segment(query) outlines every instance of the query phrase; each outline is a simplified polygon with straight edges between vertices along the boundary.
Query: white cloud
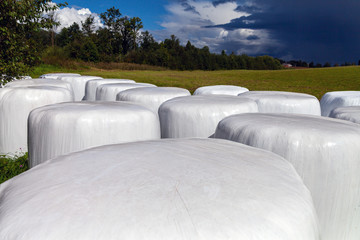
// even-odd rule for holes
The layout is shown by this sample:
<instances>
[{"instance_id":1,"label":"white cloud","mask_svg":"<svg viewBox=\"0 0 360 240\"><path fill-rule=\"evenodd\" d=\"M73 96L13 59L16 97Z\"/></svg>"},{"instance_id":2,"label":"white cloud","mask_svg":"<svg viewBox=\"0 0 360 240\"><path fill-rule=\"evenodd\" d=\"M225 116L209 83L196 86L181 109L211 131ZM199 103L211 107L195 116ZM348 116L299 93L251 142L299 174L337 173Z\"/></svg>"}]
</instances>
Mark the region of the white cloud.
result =
<instances>
[{"instance_id":1,"label":"white cloud","mask_svg":"<svg viewBox=\"0 0 360 240\"><path fill-rule=\"evenodd\" d=\"M219 35L220 38L226 38L227 37L229 32L225 30L221 30L220 34Z\"/></svg>"},{"instance_id":2,"label":"white cloud","mask_svg":"<svg viewBox=\"0 0 360 240\"><path fill-rule=\"evenodd\" d=\"M246 16L250 15L244 12L239 12L235 11L237 4L234 2L229 2L217 5L216 8L211 2L205 1L198 1L200 2L193 1L189 1L190 5L194 6L195 10L199 13L200 17L200 18L205 19L210 21L215 25L219 24L223 24L227 23L231 21L231 19L238 18L242 16Z\"/></svg>"},{"instance_id":3,"label":"white cloud","mask_svg":"<svg viewBox=\"0 0 360 240\"><path fill-rule=\"evenodd\" d=\"M56 32L60 32L62 28L71 26L74 22L78 23L81 27L81 22L85 22L85 21L89 16L93 16L94 18L94 23L95 29L98 29L99 27L103 27L103 25L100 18L98 14L94 13L93 13L87 8L76 9L74 8L64 7L66 8L59 9L55 11L54 12L54 19L59 22L60 22L60 26L56 28Z\"/></svg>"}]
</instances>

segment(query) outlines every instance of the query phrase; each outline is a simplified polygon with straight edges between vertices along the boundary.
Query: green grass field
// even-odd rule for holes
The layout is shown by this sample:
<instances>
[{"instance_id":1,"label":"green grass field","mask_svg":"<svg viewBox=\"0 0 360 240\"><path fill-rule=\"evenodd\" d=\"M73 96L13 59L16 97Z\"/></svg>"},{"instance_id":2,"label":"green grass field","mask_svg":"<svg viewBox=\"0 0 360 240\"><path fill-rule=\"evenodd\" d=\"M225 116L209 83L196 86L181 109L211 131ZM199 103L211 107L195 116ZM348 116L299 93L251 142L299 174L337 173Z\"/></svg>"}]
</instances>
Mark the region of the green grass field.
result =
<instances>
[{"instance_id":1,"label":"green grass field","mask_svg":"<svg viewBox=\"0 0 360 240\"><path fill-rule=\"evenodd\" d=\"M76 70L44 65L37 67L31 76L37 77L44 73L57 72L75 72L84 75L91 75L100 76L104 78L121 78L132 79L138 82L152 83L158 86L172 86L186 88L192 92L197 88L201 86L224 84L236 85L248 88L250 90L269 90L286 91L307 93L315 96L320 99L323 94L330 91L355 90L360 90L360 66L324 68L300 69L274 70L235 70L213 71L175 71L165 70L161 71L149 70L107 70L90 67L77 68Z\"/></svg>"}]
</instances>

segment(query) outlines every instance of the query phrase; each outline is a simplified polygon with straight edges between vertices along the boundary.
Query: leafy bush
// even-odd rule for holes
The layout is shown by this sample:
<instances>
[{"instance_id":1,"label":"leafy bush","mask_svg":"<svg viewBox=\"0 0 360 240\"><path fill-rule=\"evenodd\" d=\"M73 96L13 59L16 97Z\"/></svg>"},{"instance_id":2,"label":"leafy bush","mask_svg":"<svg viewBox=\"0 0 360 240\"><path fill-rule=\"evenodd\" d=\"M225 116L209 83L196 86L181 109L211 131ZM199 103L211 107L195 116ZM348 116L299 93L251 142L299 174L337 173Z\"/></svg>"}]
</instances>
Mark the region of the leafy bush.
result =
<instances>
[{"instance_id":1,"label":"leafy bush","mask_svg":"<svg viewBox=\"0 0 360 240\"><path fill-rule=\"evenodd\" d=\"M55 5L49 4L51 0L33 0L29 1L1 0L0 4L0 80L4 83L11 81L14 77L18 77L22 75L27 75L32 67L40 63L40 59L41 55L39 45L36 38L33 37L43 29L50 29L58 24L45 17L43 13L53 11L64 4Z\"/></svg>"},{"instance_id":2,"label":"leafy bush","mask_svg":"<svg viewBox=\"0 0 360 240\"><path fill-rule=\"evenodd\" d=\"M28 162L28 152L23 155L11 157L0 155L0 184L15 176L20 174L25 171L29 169Z\"/></svg>"}]
</instances>

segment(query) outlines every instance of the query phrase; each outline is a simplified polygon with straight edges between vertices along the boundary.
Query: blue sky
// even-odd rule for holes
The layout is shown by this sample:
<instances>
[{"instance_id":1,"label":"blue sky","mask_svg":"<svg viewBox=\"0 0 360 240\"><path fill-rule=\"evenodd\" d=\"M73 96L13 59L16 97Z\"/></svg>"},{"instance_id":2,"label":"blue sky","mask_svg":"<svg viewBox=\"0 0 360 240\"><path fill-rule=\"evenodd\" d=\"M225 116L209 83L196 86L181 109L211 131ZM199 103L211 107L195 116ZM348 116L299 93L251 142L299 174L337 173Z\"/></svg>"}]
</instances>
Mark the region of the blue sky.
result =
<instances>
[{"instance_id":1,"label":"blue sky","mask_svg":"<svg viewBox=\"0 0 360 240\"><path fill-rule=\"evenodd\" d=\"M360 0L209 0L119 0L86 1L76 0L68 0L68 8L59 13L59 17L64 19L64 24L75 19L79 22L86 15L92 14L96 16L112 6L118 8L123 15L140 17L144 25L144 30L149 30L158 41L163 40L173 34L177 36L183 45L189 40L197 47L209 46L210 50L218 53L224 50L229 54L233 52L237 54L260 55L269 55L287 60L298 59L323 63L327 61L331 63L358 62L360 58ZM97 24L101 25L99 17Z\"/></svg>"},{"instance_id":2,"label":"blue sky","mask_svg":"<svg viewBox=\"0 0 360 240\"><path fill-rule=\"evenodd\" d=\"M88 1L80 0L66 0L68 7L78 8L79 9L84 8L88 8L91 12L99 14L105 12L109 8L113 7L118 8L123 15L127 15L132 17L136 16L141 18L143 22L145 28L151 30L156 30L161 29L160 22L161 24L161 17L165 15L166 11L164 7L168 2L167 0L120 0L122 1L116 0L86 0ZM65 1L56 0L52 2L59 3L64 3Z\"/></svg>"}]
</instances>

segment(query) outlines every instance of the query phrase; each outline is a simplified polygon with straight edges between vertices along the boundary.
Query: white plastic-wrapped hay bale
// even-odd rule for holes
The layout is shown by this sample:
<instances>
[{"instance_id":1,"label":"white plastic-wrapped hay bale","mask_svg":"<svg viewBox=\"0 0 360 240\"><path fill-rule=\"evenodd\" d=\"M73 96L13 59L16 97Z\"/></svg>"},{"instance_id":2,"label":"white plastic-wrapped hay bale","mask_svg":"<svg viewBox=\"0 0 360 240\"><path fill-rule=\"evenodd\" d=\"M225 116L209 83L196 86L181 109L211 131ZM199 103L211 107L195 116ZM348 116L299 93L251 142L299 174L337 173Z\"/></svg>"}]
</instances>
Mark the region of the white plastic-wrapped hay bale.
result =
<instances>
[{"instance_id":1,"label":"white plastic-wrapped hay bale","mask_svg":"<svg viewBox=\"0 0 360 240\"><path fill-rule=\"evenodd\" d=\"M124 79L94 79L96 80L91 80L86 83L85 90L85 95L83 100L90 101L95 101L96 99L96 91L97 87L103 84L118 83L135 83L135 81L134 80Z\"/></svg>"},{"instance_id":2,"label":"white plastic-wrapped hay bale","mask_svg":"<svg viewBox=\"0 0 360 240\"><path fill-rule=\"evenodd\" d=\"M56 104L36 109L30 113L29 120L29 159L30 167L32 167L54 157L92 147L117 143L148 140L160 138L160 127L158 115L143 106L134 103L116 102L74 102L70 103Z\"/></svg>"},{"instance_id":3,"label":"white plastic-wrapped hay bale","mask_svg":"<svg viewBox=\"0 0 360 240\"><path fill-rule=\"evenodd\" d=\"M135 88L123 91L119 93L116 98L117 101L128 101L137 102L151 109L158 114L158 110L160 105L166 101L176 97L187 96L191 96L190 92L186 89L174 87L147 87L145 88Z\"/></svg>"},{"instance_id":4,"label":"white plastic-wrapped hay bale","mask_svg":"<svg viewBox=\"0 0 360 240\"><path fill-rule=\"evenodd\" d=\"M39 78L43 78L58 79L60 77L68 77L81 76L80 74L72 73L47 73L49 74L44 74L39 77Z\"/></svg>"},{"instance_id":5,"label":"white plastic-wrapped hay bale","mask_svg":"<svg viewBox=\"0 0 360 240\"><path fill-rule=\"evenodd\" d=\"M243 99L234 96L216 95L198 95L196 96L192 96L180 97L169 100L162 104L159 109L159 113L161 128L161 134L163 138L173 138L196 137L208 137L213 134L219 121L228 116L240 113L257 112L258 110L256 103L252 100L248 99Z\"/></svg>"},{"instance_id":6,"label":"white plastic-wrapped hay bale","mask_svg":"<svg viewBox=\"0 0 360 240\"><path fill-rule=\"evenodd\" d=\"M34 109L42 106L62 102L73 101L73 94L69 90L62 88L48 87L44 86L42 87L13 88L4 88L0 89L0 154L14 154L18 152L27 152L27 121L29 113Z\"/></svg>"},{"instance_id":7,"label":"white plastic-wrapped hay bale","mask_svg":"<svg viewBox=\"0 0 360 240\"><path fill-rule=\"evenodd\" d=\"M102 79L102 77L92 76L63 76L58 78L61 80L67 82L69 82L72 86L74 93L74 97L75 101L80 101L84 98L85 92L85 87L87 82L91 80L98 79Z\"/></svg>"},{"instance_id":8,"label":"white plastic-wrapped hay bale","mask_svg":"<svg viewBox=\"0 0 360 240\"><path fill-rule=\"evenodd\" d=\"M60 80L54 79L39 78L37 79L27 79L15 81L10 82L5 85L5 87L13 87L11 88L18 87L22 87L41 86L47 86L56 87L65 88L71 91L72 92L73 91L72 86L70 83Z\"/></svg>"},{"instance_id":9,"label":"white plastic-wrapped hay bale","mask_svg":"<svg viewBox=\"0 0 360 240\"><path fill-rule=\"evenodd\" d=\"M200 87L195 90L194 95L231 95L236 96L242 93L249 91L248 89L243 87L231 85L211 85L213 86L208 86Z\"/></svg>"},{"instance_id":10,"label":"white plastic-wrapped hay bale","mask_svg":"<svg viewBox=\"0 0 360 240\"><path fill-rule=\"evenodd\" d=\"M11 77L10 80L13 81L21 80L32 79L32 77L30 76L20 76L17 78ZM4 81L0 79L0 88L6 87L4 86L6 85L5 81ZM6 77L7 75L2 74L2 77Z\"/></svg>"},{"instance_id":11,"label":"white plastic-wrapped hay bale","mask_svg":"<svg viewBox=\"0 0 360 240\"><path fill-rule=\"evenodd\" d=\"M331 112L329 116L329 117L334 118L345 120L360 124L360 106L351 106L349 107L342 107L336 108L333 110Z\"/></svg>"},{"instance_id":12,"label":"white plastic-wrapped hay bale","mask_svg":"<svg viewBox=\"0 0 360 240\"><path fill-rule=\"evenodd\" d=\"M317 98L313 96L308 94L291 92L271 91L251 91L240 94L239 97L244 98L248 98L253 100L257 102L260 113L284 113L307 114L320 116L321 112L320 108L320 104Z\"/></svg>"},{"instance_id":13,"label":"white plastic-wrapped hay bale","mask_svg":"<svg viewBox=\"0 0 360 240\"><path fill-rule=\"evenodd\" d=\"M360 129L358 125L350 122L316 116L284 114L259 114L241 114L229 117L221 121L218 126L214 137L227 139L247 144L251 146L266 149L278 154L291 162L312 194L319 219L322 239L331 240L358 240L360 235L360 173Z\"/></svg>"},{"instance_id":14,"label":"white plastic-wrapped hay bale","mask_svg":"<svg viewBox=\"0 0 360 240\"><path fill-rule=\"evenodd\" d=\"M243 239L262 240L266 239L287 240L319 240L316 216L311 197L309 193L291 164L275 154L236 143L217 139L173 139L130 143L104 146L59 157L38 166L0 185L1 202L0 239L34 240L43 239L97 239L102 240L125 239L175 240L186 239L221 240L226 239Z\"/></svg>"},{"instance_id":15,"label":"white plastic-wrapped hay bale","mask_svg":"<svg viewBox=\"0 0 360 240\"><path fill-rule=\"evenodd\" d=\"M115 84L104 84L97 87L96 92L96 100L101 101L116 101L116 98L117 94L128 89L138 88L143 87L156 87L155 85L146 83L117 83Z\"/></svg>"},{"instance_id":16,"label":"white plastic-wrapped hay bale","mask_svg":"<svg viewBox=\"0 0 360 240\"><path fill-rule=\"evenodd\" d=\"M356 106L360 106L360 91L336 91L334 92L328 92L324 94L320 101L321 107L321 115L327 117L329 116L332 110L339 107Z\"/></svg>"}]
</instances>

